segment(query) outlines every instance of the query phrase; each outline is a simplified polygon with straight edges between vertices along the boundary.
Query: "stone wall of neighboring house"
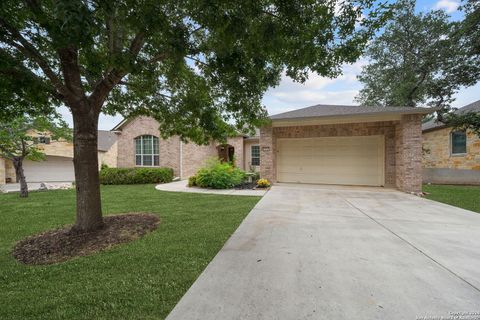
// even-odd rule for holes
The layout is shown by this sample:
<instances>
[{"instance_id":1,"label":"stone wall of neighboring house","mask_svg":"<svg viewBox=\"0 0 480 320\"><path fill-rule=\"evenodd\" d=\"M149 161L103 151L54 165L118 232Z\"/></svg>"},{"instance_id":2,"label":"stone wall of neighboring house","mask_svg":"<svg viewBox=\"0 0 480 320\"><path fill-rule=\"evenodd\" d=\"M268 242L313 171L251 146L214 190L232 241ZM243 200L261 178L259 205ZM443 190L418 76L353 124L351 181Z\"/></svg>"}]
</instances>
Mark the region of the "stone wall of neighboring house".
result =
<instances>
[{"instance_id":1,"label":"stone wall of neighboring house","mask_svg":"<svg viewBox=\"0 0 480 320\"><path fill-rule=\"evenodd\" d=\"M64 157L73 158L73 142L67 141L63 138L58 140L51 140L49 144L38 144L38 148L48 156L57 156ZM34 137L46 136L49 137L49 133L40 133L33 130L27 133L31 136Z\"/></svg>"},{"instance_id":2,"label":"stone wall of neighboring house","mask_svg":"<svg viewBox=\"0 0 480 320\"><path fill-rule=\"evenodd\" d=\"M16 182L16 175L14 166L12 161L8 160L5 159L5 177L6 181L8 179L12 182Z\"/></svg>"},{"instance_id":3,"label":"stone wall of neighboring house","mask_svg":"<svg viewBox=\"0 0 480 320\"><path fill-rule=\"evenodd\" d=\"M98 152L99 166L101 169L101 165L104 164L108 166L109 167L113 168L117 167L118 149L118 142L115 142L110 148L108 151L100 151Z\"/></svg>"},{"instance_id":4,"label":"stone wall of neighboring house","mask_svg":"<svg viewBox=\"0 0 480 320\"><path fill-rule=\"evenodd\" d=\"M0 158L0 185L5 184L8 180L13 183L16 182L16 176L15 169L11 160Z\"/></svg>"},{"instance_id":5,"label":"stone wall of neighboring house","mask_svg":"<svg viewBox=\"0 0 480 320\"><path fill-rule=\"evenodd\" d=\"M0 159L0 185L5 184L6 182L6 168L5 159L1 158Z\"/></svg>"},{"instance_id":6,"label":"stone wall of neighboring house","mask_svg":"<svg viewBox=\"0 0 480 320\"><path fill-rule=\"evenodd\" d=\"M451 155L451 147L450 134L452 129L448 127L439 129L423 133L423 147L424 151L423 164L425 168L443 168L480 170L480 139L476 134L471 131L467 132L467 144L466 142L467 152L465 155Z\"/></svg>"},{"instance_id":7,"label":"stone wall of neighboring house","mask_svg":"<svg viewBox=\"0 0 480 320\"><path fill-rule=\"evenodd\" d=\"M251 170L255 171L259 171L259 166L252 166L251 163L251 146L255 145L259 145L259 139L246 139L244 142L244 168L242 168L246 171L251 171Z\"/></svg>"},{"instance_id":8,"label":"stone wall of neighboring house","mask_svg":"<svg viewBox=\"0 0 480 320\"><path fill-rule=\"evenodd\" d=\"M451 135L452 128L448 127L444 127L423 133L423 168L424 182L429 183L452 184L480 184L480 138L471 131L467 132L467 140L466 144L467 150L466 154L462 155L451 155Z\"/></svg>"}]
</instances>

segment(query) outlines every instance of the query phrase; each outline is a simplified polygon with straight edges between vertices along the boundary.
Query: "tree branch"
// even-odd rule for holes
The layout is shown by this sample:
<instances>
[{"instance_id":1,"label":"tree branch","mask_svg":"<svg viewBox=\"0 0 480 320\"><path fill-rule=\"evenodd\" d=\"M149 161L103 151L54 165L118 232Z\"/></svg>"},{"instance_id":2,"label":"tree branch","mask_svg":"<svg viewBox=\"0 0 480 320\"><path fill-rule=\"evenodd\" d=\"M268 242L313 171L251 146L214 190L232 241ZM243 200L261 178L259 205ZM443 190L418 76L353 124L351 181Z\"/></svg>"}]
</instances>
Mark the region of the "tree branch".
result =
<instances>
[{"instance_id":1,"label":"tree branch","mask_svg":"<svg viewBox=\"0 0 480 320\"><path fill-rule=\"evenodd\" d=\"M67 96L69 92L55 72L52 70L47 61L31 43L21 35L21 33L1 17L0 18L0 27L4 28L12 38L19 42L12 41L8 41L9 44L14 47L18 50L25 56L30 59L34 62L37 63L44 73L50 80L58 92L64 96Z\"/></svg>"},{"instance_id":2,"label":"tree branch","mask_svg":"<svg viewBox=\"0 0 480 320\"><path fill-rule=\"evenodd\" d=\"M121 70L114 68L96 85L92 93L89 98L89 102L95 107L97 112L100 112L101 107L104 101L108 95L115 85L119 83L123 77L127 74L126 70ZM137 33L131 43L129 49L128 54L131 60L135 59L137 57L145 42L145 37L146 35L144 30Z\"/></svg>"},{"instance_id":3,"label":"tree branch","mask_svg":"<svg viewBox=\"0 0 480 320\"><path fill-rule=\"evenodd\" d=\"M57 49L57 52L60 58L62 72L65 80L65 83L69 91L71 91L77 99L85 97L85 93L83 87L81 79L81 74L78 62L78 50L72 45L62 48Z\"/></svg>"},{"instance_id":4,"label":"tree branch","mask_svg":"<svg viewBox=\"0 0 480 320\"><path fill-rule=\"evenodd\" d=\"M185 56L185 58L189 59L203 65L207 65L206 63L196 58L189 56Z\"/></svg>"}]
</instances>

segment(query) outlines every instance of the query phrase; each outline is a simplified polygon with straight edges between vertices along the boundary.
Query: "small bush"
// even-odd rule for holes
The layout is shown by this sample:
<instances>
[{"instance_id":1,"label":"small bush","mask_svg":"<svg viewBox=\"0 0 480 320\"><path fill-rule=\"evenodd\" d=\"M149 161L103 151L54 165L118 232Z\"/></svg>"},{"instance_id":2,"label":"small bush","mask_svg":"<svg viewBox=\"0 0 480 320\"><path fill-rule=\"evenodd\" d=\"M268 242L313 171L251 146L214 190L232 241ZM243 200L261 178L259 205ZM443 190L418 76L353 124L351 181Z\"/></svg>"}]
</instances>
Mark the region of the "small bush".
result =
<instances>
[{"instance_id":1,"label":"small bush","mask_svg":"<svg viewBox=\"0 0 480 320\"><path fill-rule=\"evenodd\" d=\"M195 175L188 178L188 186L190 187L197 186L197 182L196 181L197 177Z\"/></svg>"},{"instance_id":2,"label":"small bush","mask_svg":"<svg viewBox=\"0 0 480 320\"><path fill-rule=\"evenodd\" d=\"M102 168L100 172L100 183L107 185L136 184L163 183L171 182L173 178L173 169L169 168Z\"/></svg>"},{"instance_id":3,"label":"small bush","mask_svg":"<svg viewBox=\"0 0 480 320\"><path fill-rule=\"evenodd\" d=\"M271 184L270 183L267 179L259 179L257 182L257 187L262 188L266 188L270 187Z\"/></svg>"},{"instance_id":4,"label":"small bush","mask_svg":"<svg viewBox=\"0 0 480 320\"><path fill-rule=\"evenodd\" d=\"M225 189L232 188L242 183L245 179L245 173L241 170L235 167L228 163L222 163L218 160L211 160L207 162L207 166L199 170L196 175L196 183L199 187L206 188L221 189Z\"/></svg>"}]
</instances>

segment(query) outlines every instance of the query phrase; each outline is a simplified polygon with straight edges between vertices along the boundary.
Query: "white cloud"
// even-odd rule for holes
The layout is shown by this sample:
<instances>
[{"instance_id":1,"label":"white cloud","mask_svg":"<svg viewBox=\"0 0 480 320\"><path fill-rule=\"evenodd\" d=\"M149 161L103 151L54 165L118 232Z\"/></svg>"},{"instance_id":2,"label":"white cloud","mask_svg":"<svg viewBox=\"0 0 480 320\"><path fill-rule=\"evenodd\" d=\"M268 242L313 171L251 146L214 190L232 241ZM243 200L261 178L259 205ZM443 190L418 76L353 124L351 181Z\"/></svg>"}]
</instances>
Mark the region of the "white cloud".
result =
<instances>
[{"instance_id":1,"label":"white cloud","mask_svg":"<svg viewBox=\"0 0 480 320\"><path fill-rule=\"evenodd\" d=\"M442 9L449 13L455 12L458 8L460 4L458 0L440 0L435 4L434 8L437 9Z\"/></svg>"},{"instance_id":2,"label":"white cloud","mask_svg":"<svg viewBox=\"0 0 480 320\"><path fill-rule=\"evenodd\" d=\"M299 108L317 104L344 104L348 105L355 104L354 99L358 92L361 86L356 77L360 72L363 66L367 64L366 60L362 59L351 65L344 65L342 69L344 73L337 78L332 79L320 76L314 73L309 73L309 79L303 84L297 83L284 75L279 86L271 89L265 95L263 102L266 106L269 114L275 114Z\"/></svg>"},{"instance_id":3,"label":"white cloud","mask_svg":"<svg viewBox=\"0 0 480 320\"><path fill-rule=\"evenodd\" d=\"M123 117L119 115L114 116L110 116L102 114L101 113L99 120L99 129L102 130L111 130L112 128L123 120ZM69 126L73 128L73 119L70 110L66 107L60 107L58 110L63 119L69 124Z\"/></svg>"}]
</instances>

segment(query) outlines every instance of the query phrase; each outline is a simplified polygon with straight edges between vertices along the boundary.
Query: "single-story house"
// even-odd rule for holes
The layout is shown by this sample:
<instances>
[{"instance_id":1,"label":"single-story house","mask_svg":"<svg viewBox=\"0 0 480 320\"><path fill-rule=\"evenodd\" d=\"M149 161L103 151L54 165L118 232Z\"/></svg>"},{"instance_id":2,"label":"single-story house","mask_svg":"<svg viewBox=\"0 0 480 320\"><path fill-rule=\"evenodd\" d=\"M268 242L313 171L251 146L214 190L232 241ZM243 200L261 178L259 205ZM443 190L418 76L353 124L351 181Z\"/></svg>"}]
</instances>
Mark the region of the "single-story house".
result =
<instances>
[{"instance_id":1,"label":"single-story house","mask_svg":"<svg viewBox=\"0 0 480 320\"><path fill-rule=\"evenodd\" d=\"M456 130L442 123L432 119L422 125L423 145L424 152L423 159L423 174L425 183L452 184L475 184L480 185L480 137L472 131L464 131ZM470 112L480 112L480 100L463 107L454 112L460 114Z\"/></svg>"},{"instance_id":2,"label":"single-story house","mask_svg":"<svg viewBox=\"0 0 480 320\"><path fill-rule=\"evenodd\" d=\"M259 163L259 136L240 135L228 138L226 143L211 142L207 145L198 145L194 143L185 143L177 136L164 139L160 138L159 123L151 117L140 116L132 119L126 119L111 130L117 134L116 149L117 156L115 165L105 162L108 166L123 167L159 166L173 168L175 176L185 179L193 175L204 165L206 160L215 156L226 161L234 161L239 168L249 171L258 169Z\"/></svg>"},{"instance_id":3,"label":"single-story house","mask_svg":"<svg viewBox=\"0 0 480 320\"><path fill-rule=\"evenodd\" d=\"M158 122L152 118L142 116L124 120L109 132L99 132L99 163L114 167L148 167L163 166L173 168L175 176L185 179L195 174L208 158L215 157L228 161L234 161L237 166L247 171L258 170L261 176L274 182L333 184L394 187L407 192L420 192L422 181L422 144L421 121L424 115L433 112L434 109L401 107L370 107L327 105L317 105L272 116L270 124L262 128L254 136L240 135L230 138L224 143L212 142L206 146L182 142L178 135L162 140ZM56 181L60 171L64 173L64 177L73 178L71 169L59 170L59 161L47 152L48 161L52 158L53 167L41 162L36 164L39 172L27 174L27 180L32 176L47 179L47 175L54 175ZM72 147L68 146L70 158L63 156L71 165Z\"/></svg>"},{"instance_id":4,"label":"single-story house","mask_svg":"<svg viewBox=\"0 0 480 320\"><path fill-rule=\"evenodd\" d=\"M422 145L421 122L424 115L435 111L435 109L403 107L380 107L325 105L316 105L305 108L271 116L271 125L261 128L260 137L260 168L261 176L275 182L335 184L394 187L406 192L421 192L422 184Z\"/></svg>"}]
</instances>

